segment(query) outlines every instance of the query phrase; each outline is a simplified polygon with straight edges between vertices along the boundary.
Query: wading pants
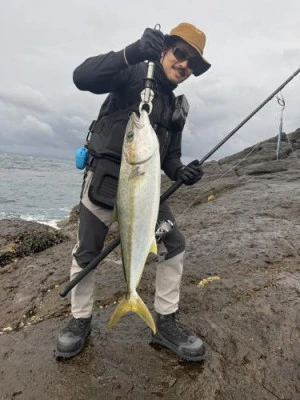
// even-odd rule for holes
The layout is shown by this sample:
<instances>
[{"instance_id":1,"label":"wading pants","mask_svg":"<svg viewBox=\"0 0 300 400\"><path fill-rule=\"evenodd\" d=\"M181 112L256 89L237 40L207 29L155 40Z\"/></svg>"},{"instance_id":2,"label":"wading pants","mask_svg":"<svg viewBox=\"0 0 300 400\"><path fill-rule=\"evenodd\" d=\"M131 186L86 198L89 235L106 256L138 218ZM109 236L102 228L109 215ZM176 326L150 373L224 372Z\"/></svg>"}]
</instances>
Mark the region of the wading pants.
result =
<instances>
[{"instance_id":1,"label":"wading pants","mask_svg":"<svg viewBox=\"0 0 300 400\"><path fill-rule=\"evenodd\" d=\"M88 192L93 172L89 171L85 177L82 190L79 211L78 241L73 250L73 254L70 276L71 280L102 251L105 238L111 224L112 210L101 207L92 203L88 196ZM157 265L156 278L156 286L154 302L154 307L157 312L164 315L177 311L179 302L180 286L182 276L185 245L185 241L183 236L174 224L172 231L163 238L163 244L158 245L159 251L163 248L165 252L161 257ZM93 306L93 295L96 269L94 269L77 284L71 291L71 309L72 315L76 318L86 318L91 315ZM174 218L166 202L160 206L158 221L170 220L174 223Z\"/></svg>"}]
</instances>

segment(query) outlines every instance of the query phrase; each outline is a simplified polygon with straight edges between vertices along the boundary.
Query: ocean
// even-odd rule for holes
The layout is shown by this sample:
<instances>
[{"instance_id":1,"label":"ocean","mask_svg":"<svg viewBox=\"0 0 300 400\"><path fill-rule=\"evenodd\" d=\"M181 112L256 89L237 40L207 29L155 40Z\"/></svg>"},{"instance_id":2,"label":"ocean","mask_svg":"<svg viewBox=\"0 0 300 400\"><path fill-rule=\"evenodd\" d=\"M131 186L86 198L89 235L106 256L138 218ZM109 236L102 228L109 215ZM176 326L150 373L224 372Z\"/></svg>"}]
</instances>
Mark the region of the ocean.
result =
<instances>
[{"instance_id":1,"label":"ocean","mask_svg":"<svg viewBox=\"0 0 300 400\"><path fill-rule=\"evenodd\" d=\"M28 221L33 221L57 227L57 222L61 220L67 219L71 210L79 201L80 192L82 183L83 171L76 169L74 160L66 160L19 155L9 154L0 154L0 219L20 219Z\"/></svg>"}]
</instances>

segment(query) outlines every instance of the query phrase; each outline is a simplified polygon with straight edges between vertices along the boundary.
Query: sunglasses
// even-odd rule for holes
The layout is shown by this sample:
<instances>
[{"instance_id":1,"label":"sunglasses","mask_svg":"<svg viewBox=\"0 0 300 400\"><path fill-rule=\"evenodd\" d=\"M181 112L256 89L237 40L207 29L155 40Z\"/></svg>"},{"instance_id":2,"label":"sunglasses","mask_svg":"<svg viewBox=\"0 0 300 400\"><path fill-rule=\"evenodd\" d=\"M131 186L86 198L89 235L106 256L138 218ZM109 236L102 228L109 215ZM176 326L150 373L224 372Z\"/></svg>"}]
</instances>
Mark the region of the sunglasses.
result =
<instances>
[{"instance_id":1,"label":"sunglasses","mask_svg":"<svg viewBox=\"0 0 300 400\"><path fill-rule=\"evenodd\" d=\"M199 71L199 61L198 57L194 56L190 56L187 52L182 49L181 49L178 47L174 46L171 50L172 50L173 54L178 61L180 62L187 61L187 67L193 71L193 72L197 72L198 69Z\"/></svg>"}]
</instances>

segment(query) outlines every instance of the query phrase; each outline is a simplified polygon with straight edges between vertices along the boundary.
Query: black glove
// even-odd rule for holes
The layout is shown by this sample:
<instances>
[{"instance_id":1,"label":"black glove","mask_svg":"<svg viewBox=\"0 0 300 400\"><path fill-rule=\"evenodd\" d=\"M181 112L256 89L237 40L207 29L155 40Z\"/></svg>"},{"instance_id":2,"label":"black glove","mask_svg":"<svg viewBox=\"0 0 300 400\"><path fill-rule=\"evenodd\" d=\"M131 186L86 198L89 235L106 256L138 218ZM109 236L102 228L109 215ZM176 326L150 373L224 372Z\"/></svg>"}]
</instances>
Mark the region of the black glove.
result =
<instances>
[{"instance_id":1,"label":"black glove","mask_svg":"<svg viewBox=\"0 0 300 400\"><path fill-rule=\"evenodd\" d=\"M186 166L182 167L181 168L178 172L177 175L177 180L180 179L182 180L184 184L188 185L192 185L199 181L202 177L204 173L198 160L194 160Z\"/></svg>"},{"instance_id":2,"label":"black glove","mask_svg":"<svg viewBox=\"0 0 300 400\"><path fill-rule=\"evenodd\" d=\"M125 48L125 54L128 64L133 65L146 60L154 61L158 61L160 59L163 45L164 45L164 35L161 31L149 28L146 28L142 36L139 40Z\"/></svg>"}]
</instances>

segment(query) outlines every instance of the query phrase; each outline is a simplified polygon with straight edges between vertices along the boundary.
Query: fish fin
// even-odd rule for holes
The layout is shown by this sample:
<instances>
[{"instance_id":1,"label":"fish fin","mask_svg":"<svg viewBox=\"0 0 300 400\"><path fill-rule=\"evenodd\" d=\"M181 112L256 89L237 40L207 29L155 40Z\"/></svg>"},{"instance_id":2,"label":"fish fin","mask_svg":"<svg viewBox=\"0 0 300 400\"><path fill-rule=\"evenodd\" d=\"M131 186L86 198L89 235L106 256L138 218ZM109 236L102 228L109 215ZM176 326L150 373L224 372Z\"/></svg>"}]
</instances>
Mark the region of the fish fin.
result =
<instances>
[{"instance_id":1,"label":"fish fin","mask_svg":"<svg viewBox=\"0 0 300 400\"><path fill-rule=\"evenodd\" d=\"M157 252L157 244L155 239L154 239L150 247L149 252L149 253L153 252L151 253L157 254L158 250Z\"/></svg>"},{"instance_id":2,"label":"fish fin","mask_svg":"<svg viewBox=\"0 0 300 400\"><path fill-rule=\"evenodd\" d=\"M110 218L112 218L112 222L118 222L118 216L117 207L115 203L114 206L112 213L112 217Z\"/></svg>"},{"instance_id":3,"label":"fish fin","mask_svg":"<svg viewBox=\"0 0 300 400\"><path fill-rule=\"evenodd\" d=\"M152 330L155 335L156 331L156 326L152 316L150 312L140 296L137 293L134 295L127 296L120 301L113 313L108 323L108 328L112 328L121 317L128 312L133 312L139 315Z\"/></svg>"}]
</instances>

